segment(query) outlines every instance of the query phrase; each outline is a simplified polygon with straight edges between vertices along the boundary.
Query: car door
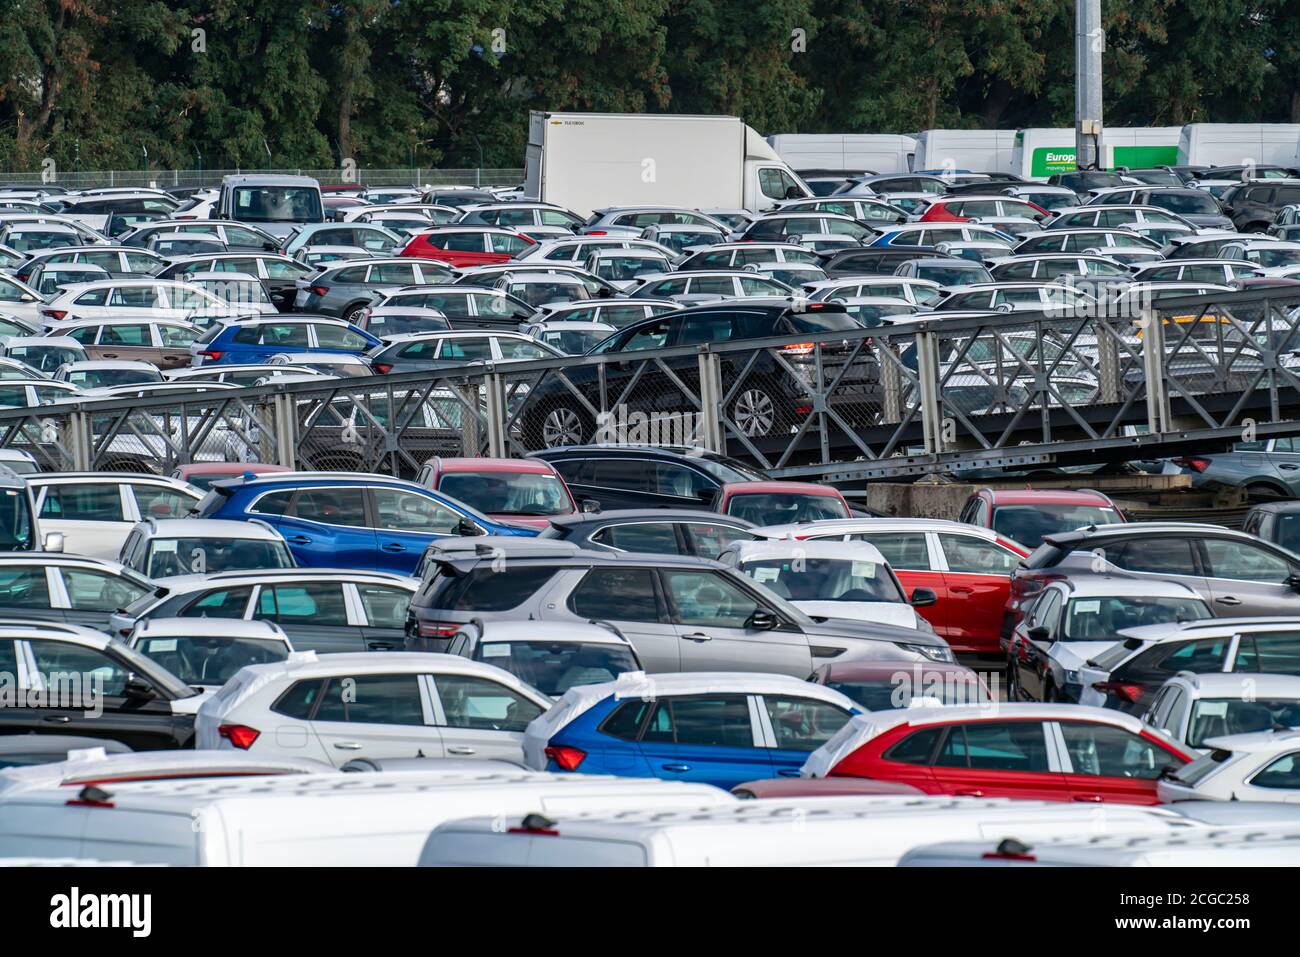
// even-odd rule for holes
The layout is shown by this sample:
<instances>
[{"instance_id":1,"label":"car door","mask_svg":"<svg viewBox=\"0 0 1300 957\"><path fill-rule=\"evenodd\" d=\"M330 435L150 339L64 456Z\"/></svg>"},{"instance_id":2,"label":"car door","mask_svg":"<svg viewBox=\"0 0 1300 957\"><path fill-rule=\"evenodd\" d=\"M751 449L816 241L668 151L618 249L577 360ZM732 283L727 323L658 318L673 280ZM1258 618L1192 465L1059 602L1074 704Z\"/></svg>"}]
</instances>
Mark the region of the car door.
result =
<instances>
[{"instance_id":1,"label":"car door","mask_svg":"<svg viewBox=\"0 0 1300 957\"><path fill-rule=\"evenodd\" d=\"M149 591L145 585L105 570L64 565L54 567L56 575L52 582L55 587L55 602L64 608L64 618L68 623L103 630L108 628L111 615L119 609L124 608L143 597Z\"/></svg>"},{"instance_id":2,"label":"car door","mask_svg":"<svg viewBox=\"0 0 1300 957\"><path fill-rule=\"evenodd\" d=\"M429 543L435 540L461 534L462 522L470 521L453 509L432 498L409 490L390 488L372 488L369 494L373 505L376 549L366 567L403 574L411 574Z\"/></svg>"},{"instance_id":3,"label":"car door","mask_svg":"<svg viewBox=\"0 0 1300 957\"><path fill-rule=\"evenodd\" d=\"M1039 701L1043 700L1045 677L1050 670L1049 661L1052 641L1030 639L1026 634L1020 634L1016 646L1016 659L1012 665L1018 669L1018 678L1020 685L1030 699ZM1061 592L1053 588L1047 590L1027 617L1025 624L1026 628L1041 626L1048 628L1051 639L1057 637L1062 601Z\"/></svg>"},{"instance_id":4,"label":"car door","mask_svg":"<svg viewBox=\"0 0 1300 957\"><path fill-rule=\"evenodd\" d=\"M1300 495L1300 445L1294 437L1284 437L1273 440L1265 456L1275 476L1288 486L1292 495Z\"/></svg>"},{"instance_id":5,"label":"car door","mask_svg":"<svg viewBox=\"0 0 1300 957\"><path fill-rule=\"evenodd\" d=\"M1181 767L1186 761L1162 747L1153 740L1112 725L1082 720L1049 722L1049 728L1068 762L1066 773L1070 799L1077 802L1152 805L1157 803L1156 780L1167 766Z\"/></svg>"},{"instance_id":6,"label":"car door","mask_svg":"<svg viewBox=\"0 0 1300 957\"><path fill-rule=\"evenodd\" d=\"M302 581L260 585L248 617L275 623L284 630L295 650L312 650L322 653L357 652L367 650L361 625L350 616L344 583L336 581Z\"/></svg>"},{"instance_id":7,"label":"car door","mask_svg":"<svg viewBox=\"0 0 1300 957\"><path fill-rule=\"evenodd\" d=\"M62 622L66 620L64 608L55 602L61 586L57 573L52 566L6 564L0 567L0 615L28 619Z\"/></svg>"},{"instance_id":8,"label":"car door","mask_svg":"<svg viewBox=\"0 0 1300 957\"><path fill-rule=\"evenodd\" d=\"M1035 719L1025 720L978 720L951 725L934 759L932 774L941 793L958 796L999 797L1060 801L1069 800L1070 790L1054 747L1050 745L1046 723Z\"/></svg>"},{"instance_id":9,"label":"car door","mask_svg":"<svg viewBox=\"0 0 1300 957\"><path fill-rule=\"evenodd\" d=\"M131 672L124 662L101 650L66 641L40 639L26 641L29 683L34 688L39 684L44 694L29 699L28 706L33 713L28 730L117 740L136 750L174 749L189 741L192 734L192 719L174 715L168 699L158 694L127 695L127 681L133 677L147 685L145 677Z\"/></svg>"},{"instance_id":10,"label":"car door","mask_svg":"<svg viewBox=\"0 0 1300 957\"><path fill-rule=\"evenodd\" d=\"M772 776L773 764L757 723L758 707L756 696L741 694L704 694L664 697L659 700L642 731L638 746L654 777L708 784L727 789L745 781Z\"/></svg>"},{"instance_id":11,"label":"car door","mask_svg":"<svg viewBox=\"0 0 1300 957\"><path fill-rule=\"evenodd\" d=\"M61 532L65 539L66 553L116 560L122 546L134 523L124 491L126 487L115 481L54 483L38 488L37 506L42 532Z\"/></svg>"},{"instance_id":12,"label":"car door","mask_svg":"<svg viewBox=\"0 0 1300 957\"><path fill-rule=\"evenodd\" d=\"M1114 545L1107 545L1102 549L1106 561L1123 570L1127 577L1157 581L1173 581L1187 585L1212 604L1213 595L1204 573L1200 552L1193 538L1185 536L1143 536L1138 538L1124 540Z\"/></svg>"},{"instance_id":13,"label":"car door","mask_svg":"<svg viewBox=\"0 0 1300 957\"><path fill-rule=\"evenodd\" d=\"M330 678L310 724L328 759L337 767L355 758L444 757L441 732L435 725L432 705L423 676L412 673L361 673L351 676Z\"/></svg>"},{"instance_id":14,"label":"car door","mask_svg":"<svg viewBox=\"0 0 1300 957\"><path fill-rule=\"evenodd\" d=\"M850 534L849 540L868 542L877 548L898 577L910 600L916 588L925 588L933 590L938 599L934 605L918 608L918 613L930 623L938 635L947 639L949 631L949 605L937 544L923 531L903 532L871 532Z\"/></svg>"},{"instance_id":15,"label":"car door","mask_svg":"<svg viewBox=\"0 0 1300 957\"><path fill-rule=\"evenodd\" d=\"M345 591L351 591L362 616L361 633L366 649L371 651L390 650L400 650L404 647L405 624L412 593L409 589L364 582L345 584Z\"/></svg>"},{"instance_id":16,"label":"car door","mask_svg":"<svg viewBox=\"0 0 1300 957\"><path fill-rule=\"evenodd\" d=\"M1244 632L1240 637L1230 670L1241 672L1271 674L1300 675L1300 630L1294 631L1272 631Z\"/></svg>"},{"instance_id":17,"label":"car door","mask_svg":"<svg viewBox=\"0 0 1300 957\"><path fill-rule=\"evenodd\" d=\"M773 776L788 777L800 777L800 770L811 752L818 749L850 719L851 712L832 703L816 699L791 695L764 694L758 697L760 704L758 715L769 752Z\"/></svg>"},{"instance_id":18,"label":"car door","mask_svg":"<svg viewBox=\"0 0 1300 957\"><path fill-rule=\"evenodd\" d=\"M615 626L630 642L647 672L674 672L682 670L680 642L677 628L670 619L660 588L658 577L652 569L619 565L610 567L594 567L585 571L569 593L565 604L568 611L585 621L607 622Z\"/></svg>"},{"instance_id":19,"label":"car door","mask_svg":"<svg viewBox=\"0 0 1300 957\"><path fill-rule=\"evenodd\" d=\"M1300 593L1288 582L1299 571L1281 553L1265 545L1237 539L1206 537L1200 543L1208 575L1207 581L1211 593L1210 606L1217 616L1260 616L1295 614L1300 611Z\"/></svg>"},{"instance_id":20,"label":"car door","mask_svg":"<svg viewBox=\"0 0 1300 957\"><path fill-rule=\"evenodd\" d=\"M312 347L307 324L300 322L271 322L255 327L257 337L255 342L242 346L239 350L237 361L247 363L263 363L277 353L310 351ZM239 335L242 329L236 331L236 342L242 341Z\"/></svg>"},{"instance_id":21,"label":"car door","mask_svg":"<svg viewBox=\"0 0 1300 957\"><path fill-rule=\"evenodd\" d=\"M288 511L278 515L265 515L283 535L298 564L304 567L374 568L376 552L375 531L367 519L366 490L359 487L318 487L301 489L293 499Z\"/></svg>"},{"instance_id":22,"label":"car door","mask_svg":"<svg viewBox=\"0 0 1300 957\"><path fill-rule=\"evenodd\" d=\"M996 650L1000 635L1004 609L1009 595L1010 577L1022 557L995 542L977 536L952 533L938 533L937 538L946 567L943 573L944 586L951 606L948 611L949 632L944 636L955 648Z\"/></svg>"},{"instance_id":23,"label":"car door","mask_svg":"<svg viewBox=\"0 0 1300 957\"><path fill-rule=\"evenodd\" d=\"M682 671L746 671L785 674L803 678L812 672L811 650L806 637L793 622L786 621L763 603L759 595L744 588L735 580L713 569L667 568L659 572L670 614L678 633ZM750 622L754 612L764 609L775 614L777 625L772 628L757 628Z\"/></svg>"},{"instance_id":24,"label":"car door","mask_svg":"<svg viewBox=\"0 0 1300 957\"><path fill-rule=\"evenodd\" d=\"M137 520L149 518L156 519L175 519L186 518L191 510L200 500L200 496L164 485L142 484L133 483L128 487L135 504L135 513L131 517ZM129 497L126 503L129 507L131 502Z\"/></svg>"},{"instance_id":25,"label":"car door","mask_svg":"<svg viewBox=\"0 0 1300 957\"><path fill-rule=\"evenodd\" d=\"M523 760L523 733L529 723L546 709L503 683L482 676L450 673L436 673L429 676L435 720L440 729L446 756L519 762Z\"/></svg>"}]
</instances>

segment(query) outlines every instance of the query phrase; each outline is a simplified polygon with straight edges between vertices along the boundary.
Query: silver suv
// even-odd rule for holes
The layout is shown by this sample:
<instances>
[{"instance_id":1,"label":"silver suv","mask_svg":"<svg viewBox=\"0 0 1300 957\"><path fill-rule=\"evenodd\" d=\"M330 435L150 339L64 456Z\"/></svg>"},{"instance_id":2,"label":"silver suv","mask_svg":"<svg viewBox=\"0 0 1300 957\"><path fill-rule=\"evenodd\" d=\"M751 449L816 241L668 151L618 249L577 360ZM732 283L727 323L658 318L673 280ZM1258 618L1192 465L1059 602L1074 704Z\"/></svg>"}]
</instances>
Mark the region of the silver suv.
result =
<instances>
[{"instance_id":1,"label":"silver suv","mask_svg":"<svg viewBox=\"0 0 1300 957\"><path fill-rule=\"evenodd\" d=\"M549 622L604 622L614 626L631 642L648 672L746 671L780 673L805 678L828 660L857 657L896 658L902 663L955 660L943 638L910 628L829 618L814 620L765 587L716 562L692 557L584 550L569 542L482 537L434 542L425 556L426 574L407 614L406 649L443 652L463 625L472 621L531 620Z\"/></svg>"}]
</instances>

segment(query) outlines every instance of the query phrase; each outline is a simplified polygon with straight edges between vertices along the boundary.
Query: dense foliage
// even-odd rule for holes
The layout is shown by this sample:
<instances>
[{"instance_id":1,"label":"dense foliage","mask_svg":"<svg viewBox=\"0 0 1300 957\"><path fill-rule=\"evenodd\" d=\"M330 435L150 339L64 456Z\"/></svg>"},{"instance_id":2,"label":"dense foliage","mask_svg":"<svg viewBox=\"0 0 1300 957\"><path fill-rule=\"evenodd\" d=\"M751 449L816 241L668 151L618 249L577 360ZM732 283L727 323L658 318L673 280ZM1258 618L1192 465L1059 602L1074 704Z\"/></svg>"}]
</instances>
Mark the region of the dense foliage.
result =
<instances>
[{"instance_id":1,"label":"dense foliage","mask_svg":"<svg viewBox=\"0 0 1300 957\"><path fill-rule=\"evenodd\" d=\"M48 156L63 168L334 167L348 156L361 166L521 166L528 108L738 114L763 132L905 132L934 127L1070 126L1073 113L1074 0L273 0L0 0L0 169L35 169ZM1300 4L1293 0L1105 0L1107 122L1117 125L1175 125L1197 121L1300 121Z\"/></svg>"}]
</instances>

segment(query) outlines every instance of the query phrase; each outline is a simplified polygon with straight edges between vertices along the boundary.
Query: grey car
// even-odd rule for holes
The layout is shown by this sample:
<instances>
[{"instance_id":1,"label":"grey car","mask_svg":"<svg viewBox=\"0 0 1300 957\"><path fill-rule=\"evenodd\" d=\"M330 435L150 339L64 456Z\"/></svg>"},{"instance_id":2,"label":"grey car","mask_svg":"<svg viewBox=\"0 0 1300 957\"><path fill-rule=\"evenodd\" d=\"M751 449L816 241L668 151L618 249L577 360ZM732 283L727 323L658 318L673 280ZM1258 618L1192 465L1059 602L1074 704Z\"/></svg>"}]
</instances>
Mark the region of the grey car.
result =
<instances>
[{"instance_id":1,"label":"grey car","mask_svg":"<svg viewBox=\"0 0 1300 957\"><path fill-rule=\"evenodd\" d=\"M480 285L445 285L411 286L388 293L375 305L385 308L425 308L437 310L448 320L453 329L506 329L517 331L521 323L531 318L537 312L532 306L501 290Z\"/></svg>"},{"instance_id":2,"label":"grey car","mask_svg":"<svg viewBox=\"0 0 1300 957\"><path fill-rule=\"evenodd\" d=\"M1244 489L1251 498L1287 497L1300 496L1300 437L1279 438L1236 443L1230 451L1184 456L1172 460L1164 471L1190 475L1193 487L1198 488L1216 483Z\"/></svg>"},{"instance_id":3,"label":"grey car","mask_svg":"<svg viewBox=\"0 0 1300 957\"><path fill-rule=\"evenodd\" d=\"M268 621L280 626L296 650L314 650L320 653L401 650L408 607L417 583L409 577L376 572L321 569L264 569L170 578L165 586L147 592L113 613L109 622L111 635L126 638L139 622L152 619L207 618Z\"/></svg>"},{"instance_id":4,"label":"grey car","mask_svg":"<svg viewBox=\"0 0 1300 957\"><path fill-rule=\"evenodd\" d=\"M621 509L604 512L587 512L551 518L549 527L539 537L571 542L581 547L616 552L630 552L697 556L714 560L730 544L739 540L754 540L753 524L742 519L708 511L660 509Z\"/></svg>"},{"instance_id":5,"label":"grey car","mask_svg":"<svg viewBox=\"0 0 1300 957\"><path fill-rule=\"evenodd\" d=\"M294 310L335 316L357 325L365 310L390 292L406 287L434 285L449 282L454 273L443 264L407 257L393 257L330 263L318 271L297 280Z\"/></svg>"},{"instance_id":6,"label":"grey car","mask_svg":"<svg viewBox=\"0 0 1300 957\"><path fill-rule=\"evenodd\" d=\"M1300 555L1300 501L1288 501L1266 503L1255 506L1246 514L1241 530Z\"/></svg>"},{"instance_id":7,"label":"grey car","mask_svg":"<svg viewBox=\"0 0 1300 957\"><path fill-rule=\"evenodd\" d=\"M768 589L720 563L688 556L585 550L570 542L483 537L448 541L433 551L428 569L407 616L406 648L413 651L445 651L453 635L470 621L534 620L544 622L605 622L629 639L648 672L707 671L750 671L786 674L806 678L821 664L858 657L892 657L903 663L955 660L943 638L914 629L829 618L814 620Z\"/></svg>"}]
</instances>

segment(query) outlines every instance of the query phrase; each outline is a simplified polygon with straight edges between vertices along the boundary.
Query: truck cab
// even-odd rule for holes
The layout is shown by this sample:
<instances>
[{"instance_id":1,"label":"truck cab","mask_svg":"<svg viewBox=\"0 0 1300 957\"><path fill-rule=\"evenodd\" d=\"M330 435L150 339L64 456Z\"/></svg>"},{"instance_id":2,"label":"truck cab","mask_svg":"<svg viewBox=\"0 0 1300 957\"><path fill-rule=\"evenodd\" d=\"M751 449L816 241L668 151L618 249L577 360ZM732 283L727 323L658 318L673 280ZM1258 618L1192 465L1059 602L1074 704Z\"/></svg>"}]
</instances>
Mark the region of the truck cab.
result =
<instances>
[{"instance_id":1,"label":"truck cab","mask_svg":"<svg viewBox=\"0 0 1300 957\"><path fill-rule=\"evenodd\" d=\"M277 237L286 237L297 227L307 224L325 222L320 184L311 177L287 175L234 175L223 178L218 201L217 218L252 224Z\"/></svg>"}]
</instances>

